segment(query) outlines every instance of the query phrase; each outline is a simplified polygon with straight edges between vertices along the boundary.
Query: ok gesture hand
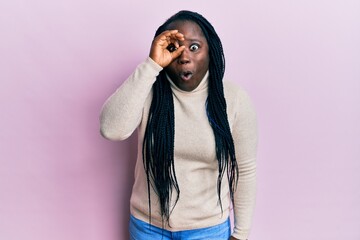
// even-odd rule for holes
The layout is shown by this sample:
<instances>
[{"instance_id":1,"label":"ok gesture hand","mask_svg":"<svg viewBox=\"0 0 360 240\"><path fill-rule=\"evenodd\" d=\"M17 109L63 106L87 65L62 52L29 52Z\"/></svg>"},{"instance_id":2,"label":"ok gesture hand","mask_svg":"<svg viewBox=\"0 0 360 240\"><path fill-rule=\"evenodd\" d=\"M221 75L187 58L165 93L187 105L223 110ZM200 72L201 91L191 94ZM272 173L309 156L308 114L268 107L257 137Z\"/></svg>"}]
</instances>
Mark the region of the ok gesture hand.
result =
<instances>
[{"instance_id":1,"label":"ok gesture hand","mask_svg":"<svg viewBox=\"0 0 360 240\"><path fill-rule=\"evenodd\" d=\"M170 64L173 60L180 56L183 51L184 51L185 47L179 45L179 41L183 41L185 40L184 35L178 32L178 30L166 30L159 35L155 38L154 39L151 46L150 55L149 55L152 60L153 60L162 67L164 68Z\"/></svg>"}]
</instances>

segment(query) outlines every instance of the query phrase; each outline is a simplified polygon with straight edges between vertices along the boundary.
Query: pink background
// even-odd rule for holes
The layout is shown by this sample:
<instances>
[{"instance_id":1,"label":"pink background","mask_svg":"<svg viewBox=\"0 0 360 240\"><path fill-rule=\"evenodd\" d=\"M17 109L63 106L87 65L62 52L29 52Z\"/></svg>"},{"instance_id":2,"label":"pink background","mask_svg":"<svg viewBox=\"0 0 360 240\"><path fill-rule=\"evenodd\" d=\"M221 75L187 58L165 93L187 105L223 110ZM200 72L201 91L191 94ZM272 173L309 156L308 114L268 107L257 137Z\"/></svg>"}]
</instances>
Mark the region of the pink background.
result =
<instances>
[{"instance_id":1,"label":"pink background","mask_svg":"<svg viewBox=\"0 0 360 240\"><path fill-rule=\"evenodd\" d=\"M147 55L155 29L171 15L181 9L191 9L200 12L213 23L223 42L227 59L227 78L239 83L250 93L258 113L260 138L258 160L258 196L251 240L330 240L335 239L360 240L360 2L356 0L254 1L133 1L65 0L59 1L37 0L1 0L0 5L0 162L0 239L13 240L118 240L127 239L128 204L133 178L136 135L123 142L110 142L100 137L98 117L103 102Z\"/></svg>"}]
</instances>

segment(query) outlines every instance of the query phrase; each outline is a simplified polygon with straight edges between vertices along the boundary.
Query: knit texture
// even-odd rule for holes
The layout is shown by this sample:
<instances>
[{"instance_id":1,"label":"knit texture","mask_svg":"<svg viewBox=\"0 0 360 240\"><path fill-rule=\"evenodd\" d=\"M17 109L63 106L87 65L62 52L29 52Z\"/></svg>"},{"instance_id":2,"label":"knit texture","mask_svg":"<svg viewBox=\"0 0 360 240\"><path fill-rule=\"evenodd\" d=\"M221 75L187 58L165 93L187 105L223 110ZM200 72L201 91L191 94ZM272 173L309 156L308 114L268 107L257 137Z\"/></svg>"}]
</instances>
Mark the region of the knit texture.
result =
<instances>
[{"instance_id":1,"label":"knit texture","mask_svg":"<svg viewBox=\"0 0 360 240\"><path fill-rule=\"evenodd\" d=\"M197 88L190 92L182 91L169 79L173 93L174 103L175 125L174 157L176 174L180 190L180 196L179 200L170 216L169 226L165 224L164 228L173 231L177 231L208 227L216 225L225 221L229 215L231 206L228 184L225 174L222 185L221 196L223 207L223 213L221 210L216 189L218 170L215 148L215 138L206 114L206 100L208 92L208 72ZM104 137L111 140L125 140L138 128L138 152L135 170L135 178L130 203L131 214L141 220L149 222L149 214L147 184L146 175L144 169L141 149L152 97L152 85L162 68L154 62L151 58L147 58L144 62L139 65L131 76L108 99L103 106L100 118L101 132ZM255 201L256 189L256 161L257 133L256 115L249 97L244 90L231 82L224 82L224 92L227 103L228 118L235 146L236 156L239 168L239 177L238 186L234 196L234 215L235 223L233 236L239 239L248 239ZM159 203L155 193L151 188L151 224L163 228L159 208Z\"/></svg>"}]
</instances>

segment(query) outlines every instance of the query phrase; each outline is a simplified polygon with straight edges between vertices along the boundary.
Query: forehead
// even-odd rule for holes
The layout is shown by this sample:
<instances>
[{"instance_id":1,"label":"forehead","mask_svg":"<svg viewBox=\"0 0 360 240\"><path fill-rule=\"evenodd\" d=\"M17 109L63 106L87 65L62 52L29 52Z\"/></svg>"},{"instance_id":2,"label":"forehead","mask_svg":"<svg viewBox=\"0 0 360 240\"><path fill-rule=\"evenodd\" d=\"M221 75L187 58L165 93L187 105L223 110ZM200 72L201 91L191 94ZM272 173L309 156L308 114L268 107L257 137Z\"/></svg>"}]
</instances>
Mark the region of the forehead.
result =
<instances>
[{"instance_id":1,"label":"forehead","mask_svg":"<svg viewBox=\"0 0 360 240\"><path fill-rule=\"evenodd\" d=\"M167 26L167 29L175 29L179 30L180 33L184 34L185 38L197 39L202 40L206 40L204 35L203 32L198 24L192 21L186 20L178 20L171 23Z\"/></svg>"}]
</instances>

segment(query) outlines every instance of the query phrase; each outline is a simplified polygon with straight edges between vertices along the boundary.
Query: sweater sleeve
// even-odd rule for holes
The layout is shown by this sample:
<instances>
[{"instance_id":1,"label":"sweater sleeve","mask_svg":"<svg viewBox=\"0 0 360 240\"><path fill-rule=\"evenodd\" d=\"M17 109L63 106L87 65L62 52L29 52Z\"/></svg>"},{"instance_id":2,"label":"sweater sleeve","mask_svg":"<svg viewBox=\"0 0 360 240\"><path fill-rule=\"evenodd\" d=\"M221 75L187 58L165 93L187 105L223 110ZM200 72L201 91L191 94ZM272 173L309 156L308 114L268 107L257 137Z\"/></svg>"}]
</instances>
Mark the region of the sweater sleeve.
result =
<instances>
[{"instance_id":1,"label":"sweater sleeve","mask_svg":"<svg viewBox=\"0 0 360 240\"><path fill-rule=\"evenodd\" d=\"M107 99L102 108L100 116L100 131L102 136L110 140L123 140L129 137L137 127L141 121L142 114L145 102L151 91L152 86L156 79L156 77L163 68L148 57L144 62L140 64L124 83Z\"/></svg>"},{"instance_id":2,"label":"sweater sleeve","mask_svg":"<svg viewBox=\"0 0 360 240\"><path fill-rule=\"evenodd\" d=\"M233 136L239 170L239 178L237 188L234 194L234 233L231 235L238 239L248 239L250 230L253 212L255 204L256 186L256 162L257 140L257 120L255 111L249 97L245 92L241 90L241 94L239 94L238 103L239 107L234 124L233 131Z\"/></svg>"}]
</instances>

